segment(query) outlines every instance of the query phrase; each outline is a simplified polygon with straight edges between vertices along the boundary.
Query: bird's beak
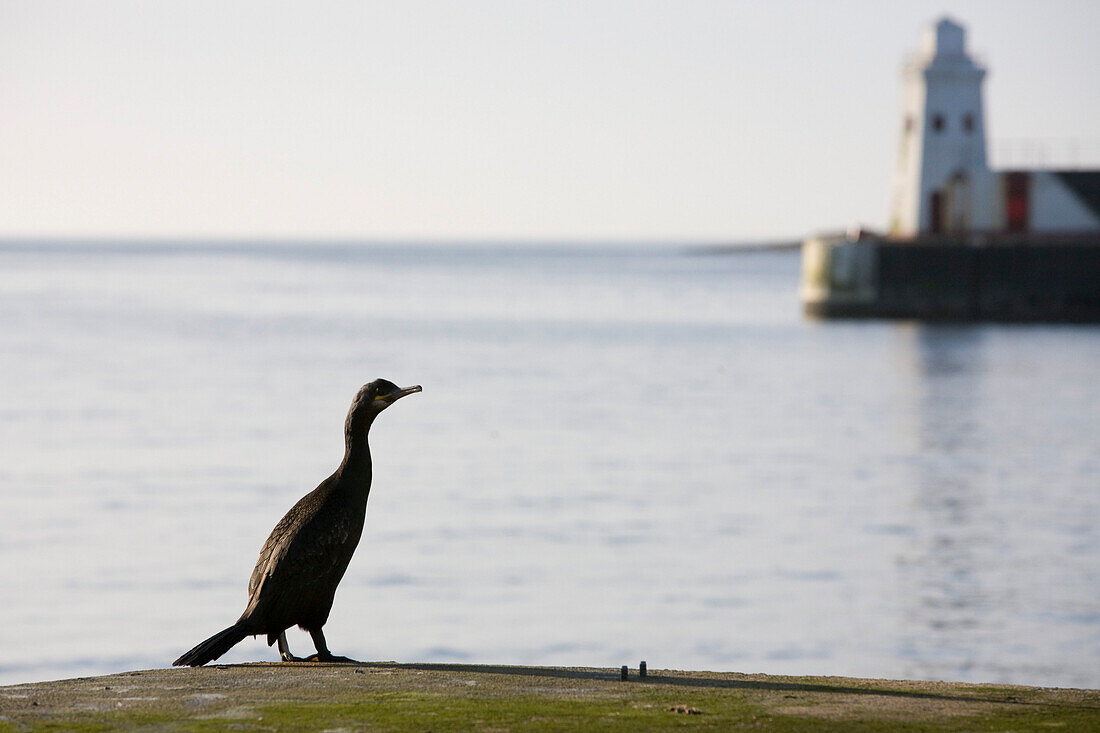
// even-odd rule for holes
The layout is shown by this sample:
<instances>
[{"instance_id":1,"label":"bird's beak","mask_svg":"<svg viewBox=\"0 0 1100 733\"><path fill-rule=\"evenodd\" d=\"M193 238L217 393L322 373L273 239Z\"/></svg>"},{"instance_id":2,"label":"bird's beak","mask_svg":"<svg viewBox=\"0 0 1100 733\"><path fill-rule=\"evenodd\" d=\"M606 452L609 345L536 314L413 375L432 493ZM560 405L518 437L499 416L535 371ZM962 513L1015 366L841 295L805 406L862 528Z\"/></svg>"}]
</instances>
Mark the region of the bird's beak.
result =
<instances>
[{"instance_id":1,"label":"bird's beak","mask_svg":"<svg viewBox=\"0 0 1100 733\"><path fill-rule=\"evenodd\" d=\"M401 398L410 394L421 392L422 388L419 384L405 388L396 390L379 398L386 402L386 404L391 404Z\"/></svg>"}]
</instances>

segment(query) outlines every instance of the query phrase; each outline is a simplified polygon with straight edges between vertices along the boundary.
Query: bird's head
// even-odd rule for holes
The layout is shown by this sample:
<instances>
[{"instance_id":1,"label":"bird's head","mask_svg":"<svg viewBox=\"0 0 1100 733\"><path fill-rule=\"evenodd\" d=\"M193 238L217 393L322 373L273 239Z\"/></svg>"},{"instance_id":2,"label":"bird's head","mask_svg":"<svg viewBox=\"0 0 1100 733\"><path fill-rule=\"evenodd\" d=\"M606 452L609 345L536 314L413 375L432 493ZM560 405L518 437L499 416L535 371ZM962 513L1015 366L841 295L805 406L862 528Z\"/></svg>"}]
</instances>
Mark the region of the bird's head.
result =
<instances>
[{"instance_id":1,"label":"bird's head","mask_svg":"<svg viewBox=\"0 0 1100 733\"><path fill-rule=\"evenodd\" d=\"M401 388L385 379L377 379L360 387L350 411L354 414L376 415L397 400L405 396L422 391L421 386L417 385Z\"/></svg>"}]
</instances>

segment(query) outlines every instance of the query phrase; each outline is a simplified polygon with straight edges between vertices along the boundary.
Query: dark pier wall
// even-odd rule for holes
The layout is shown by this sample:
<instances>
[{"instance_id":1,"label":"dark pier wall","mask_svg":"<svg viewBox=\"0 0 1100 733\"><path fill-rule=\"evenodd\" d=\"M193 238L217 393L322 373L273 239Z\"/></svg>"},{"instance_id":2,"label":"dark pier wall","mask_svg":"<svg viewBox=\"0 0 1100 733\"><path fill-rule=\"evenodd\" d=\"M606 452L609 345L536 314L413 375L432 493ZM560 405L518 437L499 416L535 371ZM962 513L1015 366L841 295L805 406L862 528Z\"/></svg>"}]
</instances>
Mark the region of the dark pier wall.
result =
<instances>
[{"instance_id":1,"label":"dark pier wall","mask_svg":"<svg viewBox=\"0 0 1100 733\"><path fill-rule=\"evenodd\" d=\"M1100 322L1100 235L1091 241L1078 239L1029 241L975 245L960 241L897 242L886 240L823 242L825 259L857 258L866 261L861 270L871 281L861 289L862 297L845 296L843 291L852 289L848 283L838 289L827 266L814 296L804 298L807 313L827 317L907 318L937 320L1037 321L1056 322ZM841 255L836 247L857 248Z\"/></svg>"}]
</instances>

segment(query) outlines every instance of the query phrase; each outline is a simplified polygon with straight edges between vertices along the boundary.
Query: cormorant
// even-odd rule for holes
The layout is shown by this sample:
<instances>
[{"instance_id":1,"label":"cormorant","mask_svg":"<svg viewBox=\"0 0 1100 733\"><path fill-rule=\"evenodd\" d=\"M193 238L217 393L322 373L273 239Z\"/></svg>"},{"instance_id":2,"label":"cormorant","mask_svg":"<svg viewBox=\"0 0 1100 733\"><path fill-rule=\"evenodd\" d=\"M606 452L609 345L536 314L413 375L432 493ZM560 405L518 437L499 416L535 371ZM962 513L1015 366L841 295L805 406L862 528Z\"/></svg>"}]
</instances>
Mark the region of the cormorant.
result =
<instances>
[{"instance_id":1,"label":"cormorant","mask_svg":"<svg viewBox=\"0 0 1100 733\"><path fill-rule=\"evenodd\" d=\"M418 385L402 389L382 378L361 387L351 405L345 424L345 455L336 471L300 500L280 520L264 544L250 579L248 606L236 623L195 646L172 664L198 666L218 658L245 637L266 634L269 646L276 641L283 661L350 662L354 660L331 655L321 629L327 620L337 588L361 536L372 475L372 467L367 434L376 416L397 399L423 390ZM290 654L284 631L296 624L310 633L318 653L305 661Z\"/></svg>"}]
</instances>

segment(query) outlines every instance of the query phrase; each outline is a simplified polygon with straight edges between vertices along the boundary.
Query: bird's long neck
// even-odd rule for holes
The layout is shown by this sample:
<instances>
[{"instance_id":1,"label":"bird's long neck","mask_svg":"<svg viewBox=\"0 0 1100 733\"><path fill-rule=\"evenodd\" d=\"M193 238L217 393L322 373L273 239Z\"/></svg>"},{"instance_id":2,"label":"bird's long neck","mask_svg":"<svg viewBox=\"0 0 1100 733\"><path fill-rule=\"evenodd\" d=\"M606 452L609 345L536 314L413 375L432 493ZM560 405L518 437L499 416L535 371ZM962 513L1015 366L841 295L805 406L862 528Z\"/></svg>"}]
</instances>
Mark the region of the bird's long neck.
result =
<instances>
[{"instance_id":1,"label":"bird's long neck","mask_svg":"<svg viewBox=\"0 0 1100 733\"><path fill-rule=\"evenodd\" d=\"M368 439L369 430L374 416L363 416L352 413L348 417L345 428L345 453L340 469L342 486L365 501L370 488L372 476L372 465Z\"/></svg>"}]
</instances>

